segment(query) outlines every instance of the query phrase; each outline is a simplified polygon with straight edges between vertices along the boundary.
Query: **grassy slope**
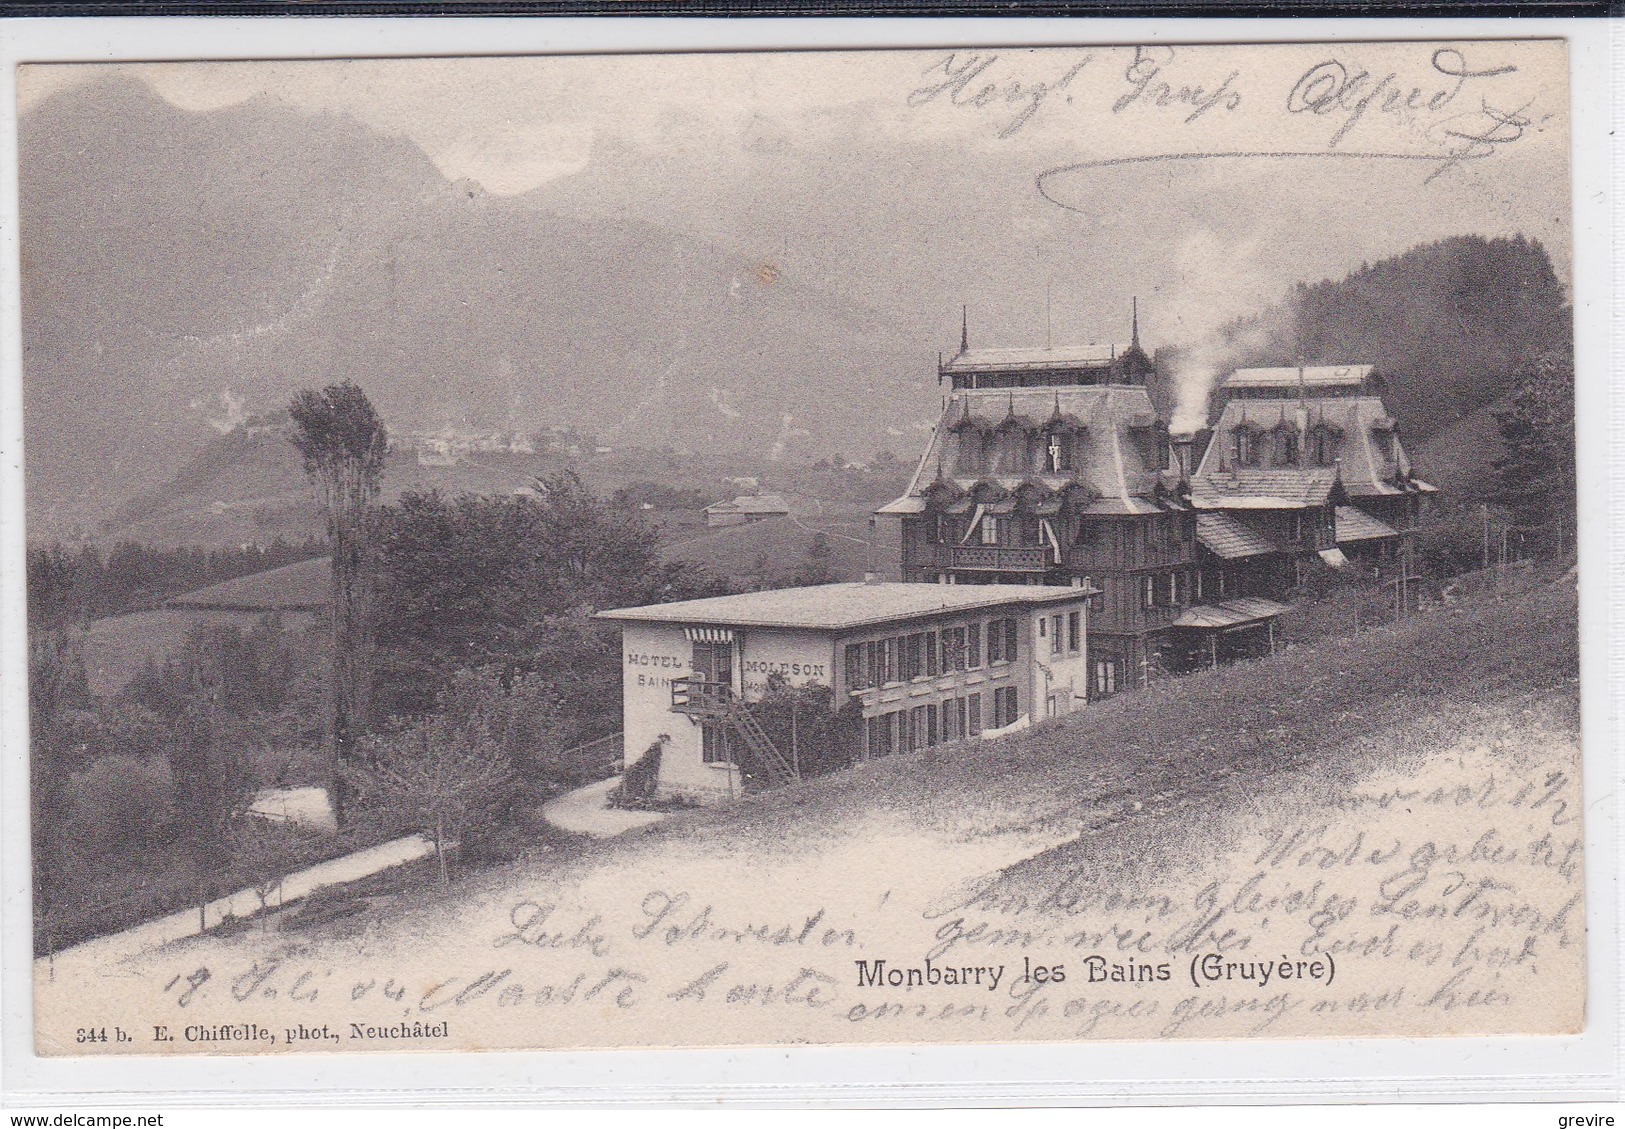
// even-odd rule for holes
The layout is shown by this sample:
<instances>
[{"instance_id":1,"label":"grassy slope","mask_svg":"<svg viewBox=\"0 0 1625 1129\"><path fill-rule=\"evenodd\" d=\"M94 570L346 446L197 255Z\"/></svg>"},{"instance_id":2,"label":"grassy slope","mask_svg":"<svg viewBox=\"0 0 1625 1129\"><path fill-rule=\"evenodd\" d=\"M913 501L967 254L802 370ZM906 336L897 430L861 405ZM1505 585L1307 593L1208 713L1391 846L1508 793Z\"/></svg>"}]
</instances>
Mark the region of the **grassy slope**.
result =
<instances>
[{"instance_id":1,"label":"grassy slope","mask_svg":"<svg viewBox=\"0 0 1625 1129\"><path fill-rule=\"evenodd\" d=\"M765 562L767 579L787 576L808 565L807 551L819 531L825 531L831 553L827 561L832 580L860 580L866 568L867 546L858 542L868 537L867 509L851 505L830 504L821 515L814 512L765 519L743 525L677 533L680 538L662 549L665 560L691 562L714 574L728 577L740 582L764 578L757 564Z\"/></svg>"},{"instance_id":2,"label":"grassy slope","mask_svg":"<svg viewBox=\"0 0 1625 1129\"><path fill-rule=\"evenodd\" d=\"M109 696L118 692L136 676L149 658L159 662L178 651L192 627L200 623L234 625L246 632L263 616L261 612L208 609L163 608L104 618L88 624L84 639L84 651L90 688L94 694ZM302 630L311 620L311 613L294 612L282 614L284 627Z\"/></svg>"},{"instance_id":3,"label":"grassy slope","mask_svg":"<svg viewBox=\"0 0 1625 1129\"><path fill-rule=\"evenodd\" d=\"M1423 614L1401 625L1289 648L1276 656L1164 681L1144 691L1124 694L1072 715L996 741L974 742L871 763L841 775L764 795L717 817L737 826L771 825L785 809L797 808L797 818L832 820L858 806L885 805L922 822L954 819L954 812L977 808L1075 808L1115 797L1144 800L1242 774L1302 767L1333 750L1395 724L1428 716L1449 717L1462 706L1491 701L1578 694L1578 650L1574 585L1562 580L1531 592Z\"/></svg>"}]
</instances>

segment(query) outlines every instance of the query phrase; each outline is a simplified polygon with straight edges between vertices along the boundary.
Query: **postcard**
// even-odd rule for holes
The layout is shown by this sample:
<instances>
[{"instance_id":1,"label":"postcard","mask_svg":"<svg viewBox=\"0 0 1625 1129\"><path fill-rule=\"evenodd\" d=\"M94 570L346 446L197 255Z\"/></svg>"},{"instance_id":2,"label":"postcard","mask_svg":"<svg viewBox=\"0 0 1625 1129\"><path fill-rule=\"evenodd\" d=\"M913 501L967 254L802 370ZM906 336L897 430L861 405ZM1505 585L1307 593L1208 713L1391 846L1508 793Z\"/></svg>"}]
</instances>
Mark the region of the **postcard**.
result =
<instances>
[{"instance_id":1,"label":"postcard","mask_svg":"<svg viewBox=\"0 0 1625 1129\"><path fill-rule=\"evenodd\" d=\"M35 1049L43 1057L1562 1035L1585 1029L1588 974L1580 725L1569 53L1563 39L1468 40L29 64L17 69Z\"/></svg>"}]
</instances>

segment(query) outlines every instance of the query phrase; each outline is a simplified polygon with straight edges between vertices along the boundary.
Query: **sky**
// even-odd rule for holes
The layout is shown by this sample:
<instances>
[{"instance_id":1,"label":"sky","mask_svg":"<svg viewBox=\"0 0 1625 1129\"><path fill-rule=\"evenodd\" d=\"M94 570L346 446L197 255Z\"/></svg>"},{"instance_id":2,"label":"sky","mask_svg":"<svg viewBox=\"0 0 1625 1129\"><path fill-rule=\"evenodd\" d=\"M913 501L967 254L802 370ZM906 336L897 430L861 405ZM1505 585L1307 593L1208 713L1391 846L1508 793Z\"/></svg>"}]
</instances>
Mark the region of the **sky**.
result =
<instances>
[{"instance_id":1,"label":"sky","mask_svg":"<svg viewBox=\"0 0 1625 1129\"><path fill-rule=\"evenodd\" d=\"M1571 249L1567 168L1567 71L1562 41L1486 42L1115 47L886 52L796 52L118 64L175 106L201 113L269 97L311 114L341 114L418 145L449 180L469 179L496 196L549 192L547 205L567 214L615 213L771 256L773 266L878 307L904 292L932 310L943 345L951 347L961 304L972 305L980 343L1031 345L1048 333L1088 341L1138 293L1161 342L1187 343L1279 299L1294 282L1334 277L1417 244L1461 233L1541 238L1566 281ZM54 91L95 79L106 67L56 64L19 70L19 104L24 113Z\"/></svg>"},{"instance_id":2,"label":"sky","mask_svg":"<svg viewBox=\"0 0 1625 1129\"><path fill-rule=\"evenodd\" d=\"M1014 155L1071 147L1080 160L1102 160L1164 151L1270 149L1435 153L1465 144L1447 136L1452 129L1476 135L1494 122L1483 111L1516 112L1532 122L1512 144L1489 143L1496 153L1554 156L1566 151L1566 74L1560 41L1454 44L1357 44L897 52L851 52L123 64L176 107L212 110L267 94L311 112L339 112L419 144L449 176L475 178L490 192L519 193L582 167L598 132L607 130L649 147L706 144L740 147L764 121L795 131L806 144L857 110L877 136L950 137L959 143ZM96 78L98 64L24 67L18 101L24 113L53 90ZM1371 170L1352 166L1332 174L1354 188Z\"/></svg>"}]
</instances>

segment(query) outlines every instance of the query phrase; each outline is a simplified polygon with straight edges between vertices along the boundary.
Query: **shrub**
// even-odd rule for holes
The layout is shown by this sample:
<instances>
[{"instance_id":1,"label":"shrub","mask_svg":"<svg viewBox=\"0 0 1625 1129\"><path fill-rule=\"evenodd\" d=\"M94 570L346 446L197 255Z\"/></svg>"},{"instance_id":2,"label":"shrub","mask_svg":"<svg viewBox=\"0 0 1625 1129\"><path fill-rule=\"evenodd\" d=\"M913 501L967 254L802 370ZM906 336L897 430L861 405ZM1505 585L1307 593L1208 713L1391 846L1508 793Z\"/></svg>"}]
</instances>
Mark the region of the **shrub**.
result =
<instances>
[{"instance_id":1,"label":"shrub","mask_svg":"<svg viewBox=\"0 0 1625 1129\"><path fill-rule=\"evenodd\" d=\"M109 853L141 848L162 839L168 832L172 816L170 796L173 785L170 772L161 761L145 760L122 753L98 758L85 769L70 775L66 788L67 816L76 836L99 851Z\"/></svg>"},{"instance_id":2,"label":"shrub","mask_svg":"<svg viewBox=\"0 0 1625 1129\"><path fill-rule=\"evenodd\" d=\"M657 739L626 770L619 785L610 793L609 801L612 806L635 809L647 808L656 801L659 772L665 741Z\"/></svg>"}]
</instances>

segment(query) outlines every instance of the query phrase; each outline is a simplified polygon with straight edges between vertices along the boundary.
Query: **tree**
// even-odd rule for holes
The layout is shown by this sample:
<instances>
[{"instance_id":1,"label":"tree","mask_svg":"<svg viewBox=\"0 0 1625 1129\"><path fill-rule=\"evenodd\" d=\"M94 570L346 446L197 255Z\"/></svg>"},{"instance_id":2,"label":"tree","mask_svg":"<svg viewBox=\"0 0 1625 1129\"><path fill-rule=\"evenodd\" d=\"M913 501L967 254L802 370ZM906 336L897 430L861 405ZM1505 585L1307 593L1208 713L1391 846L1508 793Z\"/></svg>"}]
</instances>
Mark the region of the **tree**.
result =
<instances>
[{"instance_id":1,"label":"tree","mask_svg":"<svg viewBox=\"0 0 1625 1129\"><path fill-rule=\"evenodd\" d=\"M449 884L447 850L454 845L467 849L469 836L503 823L515 784L510 751L516 712L494 671L464 671L442 697L442 711L415 721L390 734L373 737L368 767L351 766L347 771L362 811L390 828L426 833L434 843L442 884Z\"/></svg>"},{"instance_id":2,"label":"tree","mask_svg":"<svg viewBox=\"0 0 1625 1129\"><path fill-rule=\"evenodd\" d=\"M319 391L302 390L288 406L293 425L291 440L301 454L307 475L318 485L327 519L332 565L331 614L332 647L331 662L330 738L334 771L334 810L341 825L344 819L344 782L340 768L355 759L357 740L367 723L373 629L371 587L368 570L369 514L378 494L387 443L386 428L363 391L347 380Z\"/></svg>"},{"instance_id":3,"label":"tree","mask_svg":"<svg viewBox=\"0 0 1625 1129\"><path fill-rule=\"evenodd\" d=\"M834 577L832 566L833 551L826 533L821 531L815 534L805 551L804 560L792 579L793 586L816 586L830 583Z\"/></svg>"},{"instance_id":4,"label":"tree","mask_svg":"<svg viewBox=\"0 0 1625 1129\"><path fill-rule=\"evenodd\" d=\"M1567 349L1544 352L1519 369L1507 409L1496 414L1505 455L1494 463L1497 478L1494 500L1508 507L1520 525L1541 528L1554 548L1560 548L1572 534L1576 503L1575 407L1573 357Z\"/></svg>"},{"instance_id":5,"label":"tree","mask_svg":"<svg viewBox=\"0 0 1625 1129\"><path fill-rule=\"evenodd\" d=\"M752 714L785 758L793 760L803 777L822 775L848 767L855 761L862 740L862 715L860 703L850 699L838 709L830 686L820 683L792 686L779 674L768 675L765 692L750 707Z\"/></svg>"},{"instance_id":6,"label":"tree","mask_svg":"<svg viewBox=\"0 0 1625 1129\"><path fill-rule=\"evenodd\" d=\"M618 686L619 650L614 633L585 615L602 608L661 602L715 593L717 586L690 566L661 561L656 530L635 512L620 511L593 496L572 473L539 480L536 495L448 498L436 492L407 494L378 512L378 673L374 720L427 713L461 667L496 666L505 676L542 670L560 687L588 677L580 700L596 712L619 710L606 684Z\"/></svg>"}]
</instances>

